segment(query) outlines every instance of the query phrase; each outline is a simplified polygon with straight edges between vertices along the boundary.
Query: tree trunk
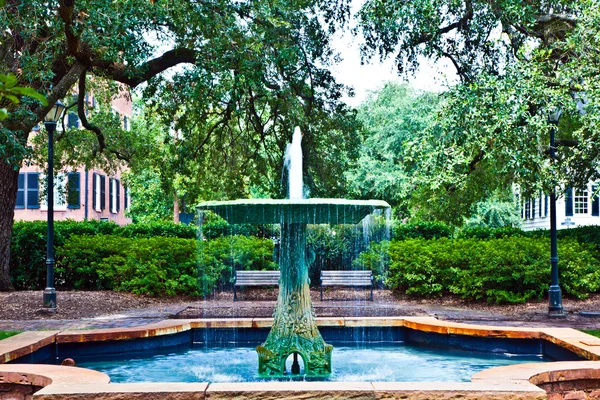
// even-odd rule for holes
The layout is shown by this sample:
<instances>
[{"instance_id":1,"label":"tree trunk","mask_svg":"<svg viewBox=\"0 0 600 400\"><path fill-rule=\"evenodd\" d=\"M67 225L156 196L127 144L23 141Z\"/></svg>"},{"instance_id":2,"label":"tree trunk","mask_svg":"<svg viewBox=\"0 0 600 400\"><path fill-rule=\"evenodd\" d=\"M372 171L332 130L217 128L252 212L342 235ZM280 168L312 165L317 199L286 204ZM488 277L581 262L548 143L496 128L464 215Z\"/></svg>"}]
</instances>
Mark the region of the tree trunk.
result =
<instances>
[{"instance_id":1,"label":"tree trunk","mask_svg":"<svg viewBox=\"0 0 600 400\"><path fill-rule=\"evenodd\" d=\"M9 266L10 256L10 248L16 198L18 186L18 169L13 168L12 166L3 161L0 161L0 193L3 193L0 197L0 291L6 291L15 290L10 280Z\"/></svg>"},{"instance_id":2,"label":"tree trunk","mask_svg":"<svg viewBox=\"0 0 600 400\"><path fill-rule=\"evenodd\" d=\"M174 193L173 213L173 220L175 224L179 224L180 222L180 210L179 199L176 193Z\"/></svg>"}]
</instances>

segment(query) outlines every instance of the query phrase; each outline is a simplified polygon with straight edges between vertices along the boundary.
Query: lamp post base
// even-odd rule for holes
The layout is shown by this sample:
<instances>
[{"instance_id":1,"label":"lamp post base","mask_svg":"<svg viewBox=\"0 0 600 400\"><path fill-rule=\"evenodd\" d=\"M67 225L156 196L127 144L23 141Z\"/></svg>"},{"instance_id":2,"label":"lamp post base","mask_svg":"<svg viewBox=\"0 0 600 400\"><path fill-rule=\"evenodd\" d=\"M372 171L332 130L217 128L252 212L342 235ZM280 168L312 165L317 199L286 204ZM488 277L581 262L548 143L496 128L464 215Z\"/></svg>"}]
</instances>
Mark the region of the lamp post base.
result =
<instances>
[{"instance_id":1,"label":"lamp post base","mask_svg":"<svg viewBox=\"0 0 600 400\"><path fill-rule=\"evenodd\" d=\"M45 311L52 312L56 312L56 292L54 288L46 288L43 293L43 307Z\"/></svg>"},{"instance_id":2,"label":"lamp post base","mask_svg":"<svg viewBox=\"0 0 600 400\"><path fill-rule=\"evenodd\" d=\"M548 316L552 318L566 318L567 314L564 311L562 304L562 293L560 287L556 285L552 285L549 289L549 303Z\"/></svg>"}]
</instances>

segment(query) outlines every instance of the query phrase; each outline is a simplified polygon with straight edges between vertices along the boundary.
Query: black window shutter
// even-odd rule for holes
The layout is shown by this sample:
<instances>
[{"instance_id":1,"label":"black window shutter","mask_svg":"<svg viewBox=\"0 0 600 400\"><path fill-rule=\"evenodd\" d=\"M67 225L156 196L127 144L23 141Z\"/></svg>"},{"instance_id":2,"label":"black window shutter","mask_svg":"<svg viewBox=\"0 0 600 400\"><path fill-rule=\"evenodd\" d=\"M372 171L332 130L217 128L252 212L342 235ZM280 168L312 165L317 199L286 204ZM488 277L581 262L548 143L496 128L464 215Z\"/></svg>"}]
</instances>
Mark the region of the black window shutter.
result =
<instances>
[{"instance_id":1,"label":"black window shutter","mask_svg":"<svg viewBox=\"0 0 600 400\"><path fill-rule=\"evenodd\" d=\"M542 217L543 213L543 207L542 203L543 195L542 191L540 191L539 202L539 217Z\"/></svg>"},{"instance_id":2,"label":"black window shutter","mask_svg":"<svg viewBox=\"0 0 600 400\"><path fill-rule=\"evenodd\" d=\"M568 216L573 216L573 190L572 188L568 188L566 192L565 199L565 215Z\"/></svg>"},{"instance_id":3,"label":"black window shutter","mask_svg":"<svg viewBox=\"0 0 600 400\"><path fill-rule=\"evenodd\" d=\"M115 183L116 189L116 212L119 213L120 209L120 189L119 180L117 179L115 179L116 185Z\"/></svg>"},{"instance_id":4,"label":"black window shutter","mask_svg":"<svg viewBox=\"0 0 600 400\"><path fill-rule=\"evenodd\" d=\"M80 172L68 172L67 191L67 203L69 209L80 209Z\"/></svg>"},{"instance_id":5,"label":"black window shutter","mask_svg":"<svg viewBox=\"0 0 600 400\"><path fill-rule=\"evenodd\" d=\"M39 200L39 173L27 173L27 208L32 209L37 209L40 207Z\"/></svg>"},{"instance_id":6,"label":"black window shutter","mask_svg":"<svg viewBox=\"0 0 600 400\"><path fill-rule=\"evenodd\" d=\"M106 203L105 180L106 177L104 175L100 175L100 209L103 210L106 208Z\"/></svg>"},{"instance_id":7,"label":"black window shutter","mask_svg":"<svg viewBox=\"0 0 600 400\"><path fill-rule=\"evenodd\" d=\"M93 187L92 204L92 209L94 209L94 211L97 207L96 200L97 189L98 191L96 179L97 174L95 173L93 173L93 180L92 178L93 183Z\"/></svg>"},{"instance_id":8,"label":"black window shutter","mask_svg":"<svg viewBox=\"0 0 600 400\"><path fill-rule=\"evenodd\" d=\"M596 192L598 188L597 185L593 185L592 188L592 216L600 216L600 200Z\"/></svg>"},{"instance_id":9,"label":"black window shutter","mask_svg":"<svg viewBox=\"0 0 600 400\"><path fill-rule=\"evenodd\" d=\"M549 213L549 197L547 194L545 197L545 204L544 208L545 212L544 216L546 216L547 217Z\"/></svg>"},{"instance_id":10,"label":"black window shutter","mask_svg":"<svg viewBox=\"0 0 600 400\"><path fill-rule=\"evenodd\" d=\"M25 207L25 174L23 173L19 173L18 180L18 188L15 206L15 208L20 209L26 208Z\"/></svg>"},{"instance_id":11,"label":"black window shutter","mask_svg":"<svg viewBox=\"0 0 600 400\"><path fill-rule=\"evenodd\" d=\"M127 187L125 185L124 188L124 209L127 209L129 205L129 192Z\"/></svg>"}]
</instances>

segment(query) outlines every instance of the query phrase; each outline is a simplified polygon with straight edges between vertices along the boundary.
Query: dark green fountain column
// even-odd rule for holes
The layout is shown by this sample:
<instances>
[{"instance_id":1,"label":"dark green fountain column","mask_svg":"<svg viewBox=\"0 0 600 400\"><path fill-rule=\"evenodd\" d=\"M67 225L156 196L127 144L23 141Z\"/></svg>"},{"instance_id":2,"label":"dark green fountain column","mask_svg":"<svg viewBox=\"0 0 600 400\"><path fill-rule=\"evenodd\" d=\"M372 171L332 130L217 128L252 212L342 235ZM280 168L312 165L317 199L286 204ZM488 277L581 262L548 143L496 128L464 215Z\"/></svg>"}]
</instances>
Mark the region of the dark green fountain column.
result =
<instances>
[{"instance_id":1,"label":"dark green fountain column","mask_svg":"<svg viewBox=\"0 0 600 400\"><path fill-rule=\"evenodd\" d=\"M281 237L279 253L280 277L278 299L274 314L274 322L267 339L263 344L257 347L259 359L259 375L264 376L283 376L285 372L285 362L290 355L296 353L303 360L305 376L325 376L331 374L331 354L333 347L325 343L317 327L309 289L308 266L306 262L306 223L281 223Z\"/></svg>"}]
</instances>

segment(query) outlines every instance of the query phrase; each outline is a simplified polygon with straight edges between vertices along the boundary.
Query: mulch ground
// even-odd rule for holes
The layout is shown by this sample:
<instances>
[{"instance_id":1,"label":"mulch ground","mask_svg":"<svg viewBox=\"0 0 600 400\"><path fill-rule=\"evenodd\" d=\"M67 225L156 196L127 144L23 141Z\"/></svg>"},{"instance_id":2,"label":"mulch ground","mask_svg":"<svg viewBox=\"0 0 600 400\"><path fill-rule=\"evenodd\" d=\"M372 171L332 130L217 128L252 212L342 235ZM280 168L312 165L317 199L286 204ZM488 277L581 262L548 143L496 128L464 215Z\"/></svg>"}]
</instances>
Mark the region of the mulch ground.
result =
<instances>
[{"instance_id":1,"label":"mulch ground","mask_svg":"<svg viewBox=\"0 0 600 400\"><path fill-rule=\"evenodd\" d=\"M278 289L250 289L238 292L238 301L234 302L230 291L219 292L206 299L187 297L166 297L162 298L107 291L57 291L57 313L46 313L42 307L42 291L21 291L0 293L0 320L9 321L48 320L76 320L124 315L134 318L157 317L162 310L166 318L221 318L244 317L272 317ZM431 299L413 299L388 290L376 290L373 302L369 301L367 290L335 289L324 292L324 300L320 301L318 290L311 291L311 295L316 314L321 317L382 316L404 316L427 315L449 320L474 321L509 324L516 321L531 322L548 322L546 300L516 305L499 305L465 301L454 297ZM579 311L600 312L600 295L595 295L585 300L564 299L564 305L569 317L556 325L572 325L600 326L600 318L581 318Z\"/></svg>"},{"instance_id":2,"label":"mulch ground","mask_svg":"<svg viewBox=\"0 0 600 400\"><path fill-rule=\"evenodd\" d=\"M0 292L0 320L74 319L91 318L114 314L119 314L131 311L177 304L183 302L186 298L158 298L111 291L57 291L57 313L47 313L42 307L43 291L15 291L13 292Z\"/></svg>"}]
</instances>

